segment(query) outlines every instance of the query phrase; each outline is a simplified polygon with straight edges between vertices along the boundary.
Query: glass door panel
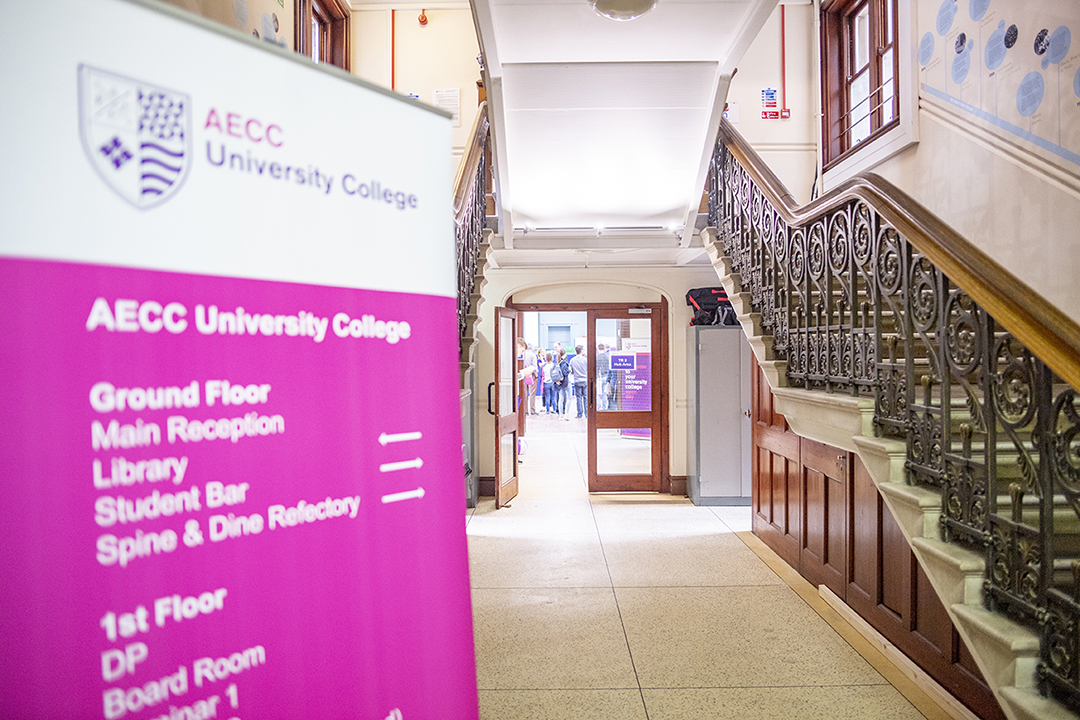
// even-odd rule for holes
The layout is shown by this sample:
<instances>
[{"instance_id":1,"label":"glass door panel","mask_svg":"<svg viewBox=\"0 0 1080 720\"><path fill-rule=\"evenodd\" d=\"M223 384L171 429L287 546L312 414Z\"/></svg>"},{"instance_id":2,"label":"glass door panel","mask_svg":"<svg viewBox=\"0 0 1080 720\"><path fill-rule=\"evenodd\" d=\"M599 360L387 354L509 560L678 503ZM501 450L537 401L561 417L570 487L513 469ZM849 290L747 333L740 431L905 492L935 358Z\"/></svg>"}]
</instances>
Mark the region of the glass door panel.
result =
<instances>
[{"instance_id":1,"label":"glass door panel","mask_svg":"<svg viewBox=\"0 0 1080 720\"><path fill-rule=\"evenodd\" d=\"M622 429L605 428L597 430L597 473L601 475L651 474L652 463L651 452L651 428L626 428Z\"/></svg>"},{"instance_id":2,"label":"glass door panel","mask_svg":"<svg viewBox=\"0 0 1080 720\"><path fill-rule=\"evenodd\" d=\"M496 435L495 457L496 461L496 507L500 508L509 502L518 493L518 415L517 411L519 384L516 380L518 365L516 358L517 311L497 307L496 311L494 383L495 397L494 409L491 408L491 399L489 394L489 412L495 415Z\"/></svg>"},{"instance_id":3,"label":"glass door panel","mask_svg":"<svg viewBox=\"0 0 1080 720\"><path fill-rule=\"evenodd\" d=\"M659 375L652 351L660 346L659 317L653 318L653 306L590 311L589 346L596 351L589 359L591 383L589 417L589 487L592 492L660 491L660 447L652 439L659 436Z\"/></svg>"},{"instance_id":4,"label":"glass door panel","mask_svg":"<svg viewBox=\"0 0 1080 720\"><path fill-rule=\"evenodd\" d=\"M595 323L598 373L597 381L598 389L597 407L599 412L648 411L652 410L651 366L652 324L650 318L638 319L598 318Z\"/></svg>"},{"instance_id":5,"label":"glass door panel","mask_svg":"<svg viewBox=\"0 0 1080 720\"><path fill-rule=\"evenodd\" d=\"M499 416L507 416L514 412L516 403L514 328L514 317L499 316L499 345L498 349L499 359L498 393L499 401L498 412Z\"/></svg>"}]
</instances>

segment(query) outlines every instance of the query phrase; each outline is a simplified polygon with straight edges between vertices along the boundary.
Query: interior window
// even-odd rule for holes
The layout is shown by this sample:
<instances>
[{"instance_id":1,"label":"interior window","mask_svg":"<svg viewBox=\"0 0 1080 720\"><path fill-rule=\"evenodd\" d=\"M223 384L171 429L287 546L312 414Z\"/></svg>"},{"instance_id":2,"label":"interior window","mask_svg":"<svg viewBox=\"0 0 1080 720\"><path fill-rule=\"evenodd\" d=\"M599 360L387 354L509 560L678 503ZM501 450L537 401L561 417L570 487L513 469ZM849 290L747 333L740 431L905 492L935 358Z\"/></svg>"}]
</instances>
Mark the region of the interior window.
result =
<instances>
[{"instance_id":1,"label":"interior window","mask_svg":"<svg viewBox=\"0 0 1080 720\"><path fill-rule=\"evenodd\" d=\"M896 0L835 0L822 4L823 126L823 147L826 168L899 123L899 97L896 82L897 73L896 34Z\"/></svg>"}]
</instances>

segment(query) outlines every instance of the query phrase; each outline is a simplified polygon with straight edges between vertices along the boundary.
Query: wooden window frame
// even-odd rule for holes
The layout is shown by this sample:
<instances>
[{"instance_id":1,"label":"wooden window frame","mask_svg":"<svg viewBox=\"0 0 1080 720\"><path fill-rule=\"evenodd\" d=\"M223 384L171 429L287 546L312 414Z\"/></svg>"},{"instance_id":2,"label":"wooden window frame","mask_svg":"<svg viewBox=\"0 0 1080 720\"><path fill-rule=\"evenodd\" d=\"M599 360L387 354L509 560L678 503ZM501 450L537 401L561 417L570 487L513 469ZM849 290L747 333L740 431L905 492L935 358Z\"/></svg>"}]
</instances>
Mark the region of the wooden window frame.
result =
<instances>
[{"instance_id":1,"label":"wooden window frame","mask_svg":"<svg viewBox=\"0 0 1080 720\"><path fill-rule=\"evenodd\" d=\"M900 93L899 0L826 0L821 9L822 95L822 149L824 170L829 169L901 124ZM855 39L852 29L854 18L865 5L869 10L869 64L868 68L870 93L867 102L871 127L870 135L859 143L851 142L851 119L866 109L850 107L850 88L856 78ZM892 49L892 119L884 123L882 84L884 75L883 56ZM887 21L885 10L889 4L892 8L892 36L887 38Z\"/></svg>"},{"instance_id":2,"label":"wooden window frame","mask_svg":"<svg viewBox=\"0 0 1080 720\"><path fill-rule=\"evenodd\" d=\"M351 63L349 21L350 15L348 7L342 0L295 0L295 20L294 44L296 51L309 57L316 61L331 64L349 72ZM320 58L314 58L310 35L313 16L323 21L319 24L325 28L322 37Z\"/></svg>"}]
</instances>

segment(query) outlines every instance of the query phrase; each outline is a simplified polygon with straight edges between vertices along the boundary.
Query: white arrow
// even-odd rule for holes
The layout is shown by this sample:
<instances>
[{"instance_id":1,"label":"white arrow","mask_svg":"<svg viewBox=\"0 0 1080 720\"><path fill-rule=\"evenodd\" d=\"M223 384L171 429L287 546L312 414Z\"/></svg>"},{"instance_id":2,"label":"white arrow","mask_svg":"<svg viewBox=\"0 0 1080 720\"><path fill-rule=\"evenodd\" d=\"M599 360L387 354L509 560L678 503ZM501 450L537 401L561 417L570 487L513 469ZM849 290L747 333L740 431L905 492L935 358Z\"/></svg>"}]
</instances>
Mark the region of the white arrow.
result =
<instances>
[{"instance_id":1,"label":"white arrow","mask_svg":"<svg viewBox=\"0 0 1080 720\"><path fill-rule=\"evenodd\" d=\"M422 433L418 431L412 432L392 434L381 433L378 440L381 445L385 446L389 443L413 440L418 440L422 438Z\"/></svg>"},{"instance_id":2,"label":"white arrow","mask_svg":"<svg viewBox=\"0 0 1080 720\"><path fill-rule=\"evenodd\" d=\"M418 457L413 460L401 461L399 462L380 464L380 472L386 473L404 469L421 468L424 462Z\"/></svg>"},{"instance_id":3,"label":"white arrow","mask_svg":"<svg viewBox=\"0 0 1080 720\"><path fill-rule=\"evenodd\" d=\"M382 501L384 504L411 499L423 499L425 492L422 486L414 490L406 491L382 496Z\"/></svg>"}]
</instances>

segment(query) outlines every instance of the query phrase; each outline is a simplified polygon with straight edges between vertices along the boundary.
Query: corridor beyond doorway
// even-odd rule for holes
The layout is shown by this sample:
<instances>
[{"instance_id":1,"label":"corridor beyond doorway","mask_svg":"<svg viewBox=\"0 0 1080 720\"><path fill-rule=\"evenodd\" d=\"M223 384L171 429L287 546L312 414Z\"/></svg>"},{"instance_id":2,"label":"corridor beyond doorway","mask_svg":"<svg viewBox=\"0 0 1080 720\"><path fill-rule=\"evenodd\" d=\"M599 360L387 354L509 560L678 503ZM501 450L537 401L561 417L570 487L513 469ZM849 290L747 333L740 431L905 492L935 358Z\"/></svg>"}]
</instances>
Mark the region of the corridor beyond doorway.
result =
<instances>
[{"instance_id":1,"label":"corridor beyond doorway","mask_svg":"<svg viewBox=\"0 0 1080 720\"><path fill-rule=\"evenodd\" d=\"M865 718L907 720L947 717L915 689L919 712L880 672L903 678L887 661L867 662L749 547L750 508L695 507L685 498L648 494L589 495L586 480L587 449L584 435L533 432L520 459L521 492L510 504L496 513L488 497L467 517L481 719L544 718L548 720L671 720L711 718Z\"/></svg>"},{"instance_id":2,"label":"corridor beyond doorway","mask_svg":"<svg viewBox=\"0 0 1080 720\"><path fill-rule=\"evenodd\" d=\"M590 352L587 341L587 313L578 311L524 311L519 314L520 330L522 337L537 356L541 371L548 353L552 354L552 364L559 364L558 350L565 349L567 362L575 355L575 348L580 345L586 355ZM586 432L585 420L571 424L570 428L556 430L549 421L555 419L553 415L561 415L560 419L576 420L576 401L572 384L566 389L564 398L559 398L557 390L551 389L551 398L558 406L558 412L553 412L545 393L544 378L540 377L533 388L535 393L530 414L526 418L526 434L535 428L540 431L554 430L560 432Z\"/></svg>"}]
</instances>

